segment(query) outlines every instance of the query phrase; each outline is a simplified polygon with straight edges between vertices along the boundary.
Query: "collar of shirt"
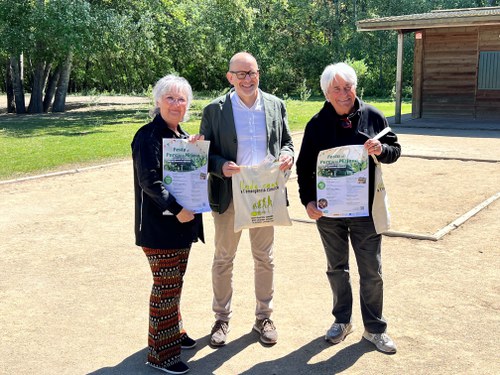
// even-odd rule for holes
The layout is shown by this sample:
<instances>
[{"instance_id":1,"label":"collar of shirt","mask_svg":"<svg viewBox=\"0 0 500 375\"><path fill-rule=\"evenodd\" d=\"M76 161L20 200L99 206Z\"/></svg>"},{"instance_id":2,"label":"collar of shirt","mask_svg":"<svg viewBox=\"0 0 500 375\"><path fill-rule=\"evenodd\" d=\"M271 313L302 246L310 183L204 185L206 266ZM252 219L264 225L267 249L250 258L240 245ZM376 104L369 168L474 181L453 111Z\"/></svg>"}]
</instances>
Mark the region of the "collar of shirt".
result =
<instances>
[{"instance_id":1,"label":"collar of shirt","mask_svg":"<svg viewBox=\"0 0 500 375\"><path fill-rule=\"evenodd\" d=\"M182 128L180 124L179 124L177 128L177 132L168 127L167 123L164 121L162 117L158 113L153 120L153 122L156 126L162 138L174 138L185 139L189 138L189 134L183 129Z\"/></svg>"},{"instance_id":2,"label":"collar of shirt","mask_svg":"<svg viewBox=\"0 0 500 375\"><path fill-rule=\"evenodd\" d=\"M262 98L260 90L258 90L258 94L256 99L254 103L251 107L248 107L241 99L236 92L237 91L233 91L230 93L230 97L233 105L240 107L247 110L254 111L262 111L263 107Z\"/></svg>"}]
</instances>

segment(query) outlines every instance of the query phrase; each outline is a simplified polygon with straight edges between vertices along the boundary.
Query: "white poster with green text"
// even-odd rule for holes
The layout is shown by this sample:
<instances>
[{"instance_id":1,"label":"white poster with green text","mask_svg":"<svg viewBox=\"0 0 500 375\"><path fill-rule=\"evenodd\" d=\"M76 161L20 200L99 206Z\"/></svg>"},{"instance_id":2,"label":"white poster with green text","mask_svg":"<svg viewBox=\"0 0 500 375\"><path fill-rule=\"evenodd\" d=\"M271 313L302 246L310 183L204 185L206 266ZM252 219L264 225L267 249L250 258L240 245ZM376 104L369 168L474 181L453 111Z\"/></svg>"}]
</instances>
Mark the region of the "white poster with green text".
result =
<instances>
[{"instance_id":1,"label":"white poster with green text","mask_svg":"<svg viewBox=\"0 0 500 375\"><path fill-rule=\"evenodd\" d=\"M183 207L196 213L209 212L210 208L208 201L207 179L208 173L208 161L209 141L199 141L191 143L184 139L175 139L167 138L163 140L163 183L165 187L175 198L178 203Z\"/></svg>"},{"instance_id":2,"label":"white poster with green text","mask_svg":"<svg viewBox=\"0 0 500 375\"><path fill-rule=\"evenodd\" d=\"M369 190L369 180L368 157L366 149L361 145L352 145L350 146L343 146L321 151L318 155L317 164L317 208L323 212L324 216L344 218L349 217L360 217L369 215L369 202L368 198Z\"/></svg>"}]
</instances>

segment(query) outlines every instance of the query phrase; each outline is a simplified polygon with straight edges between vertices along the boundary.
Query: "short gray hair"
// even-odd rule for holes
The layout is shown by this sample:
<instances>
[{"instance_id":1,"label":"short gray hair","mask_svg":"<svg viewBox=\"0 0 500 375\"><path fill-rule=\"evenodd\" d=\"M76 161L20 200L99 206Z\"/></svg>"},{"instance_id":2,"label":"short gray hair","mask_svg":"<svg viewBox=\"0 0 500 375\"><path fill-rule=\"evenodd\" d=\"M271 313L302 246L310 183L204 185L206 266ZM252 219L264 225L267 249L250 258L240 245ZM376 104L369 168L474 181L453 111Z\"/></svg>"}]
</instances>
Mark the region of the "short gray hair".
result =
<instances>
[{"instance_id":1,"label":"short gray hair","mask_svg":"<svg viewBox=\"0 0 500 375\"><path fill-rule=\"evenodd\" d=\"M185 95L187 100L186 113L184 117L183 121L187 121L189 108L193 98L193 94L191 86L185 78L181 77L171 74L170 74L163 77L157 81L152 91L154 106L150 112L152 116L154 116L160 113L159 107L157 103L162 99L164 95L172 91L180 91Z\"/></svg>"},{"instance_id":2,"label":"short gray hair","mask_svg":"<svg viewBox=\"0 0 500 375\"><path fill-rule=\"evenodd\" d=\"M321 76L320 81L321 88L325 96L332 81L338 76L356 88L357 84L357 77L356 73L352 67L345 63L335 63L327 66L324 70Z\"/></svg>"}]
</instances>

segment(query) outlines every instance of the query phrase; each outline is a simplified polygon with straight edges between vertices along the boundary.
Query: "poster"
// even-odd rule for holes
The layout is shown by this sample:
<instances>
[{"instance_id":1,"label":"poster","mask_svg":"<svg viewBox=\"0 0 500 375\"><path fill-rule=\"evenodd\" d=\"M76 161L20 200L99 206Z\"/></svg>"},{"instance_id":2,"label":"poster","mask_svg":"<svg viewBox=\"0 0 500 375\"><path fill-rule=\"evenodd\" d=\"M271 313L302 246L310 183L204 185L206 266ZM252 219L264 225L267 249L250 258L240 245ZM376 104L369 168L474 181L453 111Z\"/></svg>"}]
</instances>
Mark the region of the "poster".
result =
<instances>
[{"instance_id":1,"label":"poster","mask_svg":"<svg viewBox=\"0 0 500 375\"><path fill-rule=\"evenodd\" d=\"M318 155L316 175L317 189L317 208L323 212L324 216L344 218L349 217L360 217L369 215L369 202L368 198L369 190L369 182L368 155L363 145L352 145L339 147L321 151Z\"/></svg>"},{"instance_id":2,"label":"poster","mask_svg":"<svg viewBox=\"0 0 500 375\"><path fill-rule=\"evenodd\" d=\"M179 204L185 208L197 213L208 212L210 208L208 201L207 179L208 175L208 161L209 141L198 141L194 143L190 143L184 139L169 139L163 139L163 183L165 187L176 199Z\"/></svg>"}]
</instances>

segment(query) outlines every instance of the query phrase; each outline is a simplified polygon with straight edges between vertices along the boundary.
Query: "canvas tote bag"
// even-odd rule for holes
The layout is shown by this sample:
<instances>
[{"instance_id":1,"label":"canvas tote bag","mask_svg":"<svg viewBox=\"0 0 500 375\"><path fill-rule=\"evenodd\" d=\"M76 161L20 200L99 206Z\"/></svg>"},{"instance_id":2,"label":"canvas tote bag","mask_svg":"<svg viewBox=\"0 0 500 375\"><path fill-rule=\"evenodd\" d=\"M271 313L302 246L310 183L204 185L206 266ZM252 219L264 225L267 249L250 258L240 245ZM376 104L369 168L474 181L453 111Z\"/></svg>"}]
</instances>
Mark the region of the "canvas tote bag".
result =
<instances>
[{"instance_id":1,"label":"canvas tote bag","mask_svg":"<svg viewBox=\"0 0 500 375\"><path fill-rule=\"evenodd\" d=\"M265 163L256 166L240 166L240 172L232 176L232 186L234 207L235 211L234 226L234 231L237 232L246 228L252 228L268 226L291 226L291 222L286 204L286 198L285 185L289 174L279 170L279 162Z\"/></svg>"},{"instance_id":2,"label":"canvas tote bag","mask_svg":"<svg viewBox=\"0 0 500 375\"><path fill-rule=\"evenodd\" d=\"M371 155L375 163L374 192L374 197L372 207L372 215L376 231L379 234L388 231L390 228L390 217L388 196L384 185L382 173L382 166L375 155ZM383 131L376 135L373 139L378 139L382 137L390 131L391 127L386 127Z\"/></svg>"},{"instance_id":3,"label":"canvas tote bag","mask_svg":"<svg viewBox=\"0 0 500 375\"><path fill-rule=\"evenodd\" d=\"M390 228L390 217L388 197L383 180L381 163L379 163L376 157L372 155L375 163L374 192L374 197L372 207L372 215L375 227L377 233L380 234L389 230Z\"/></svg>"}]
</instances>

